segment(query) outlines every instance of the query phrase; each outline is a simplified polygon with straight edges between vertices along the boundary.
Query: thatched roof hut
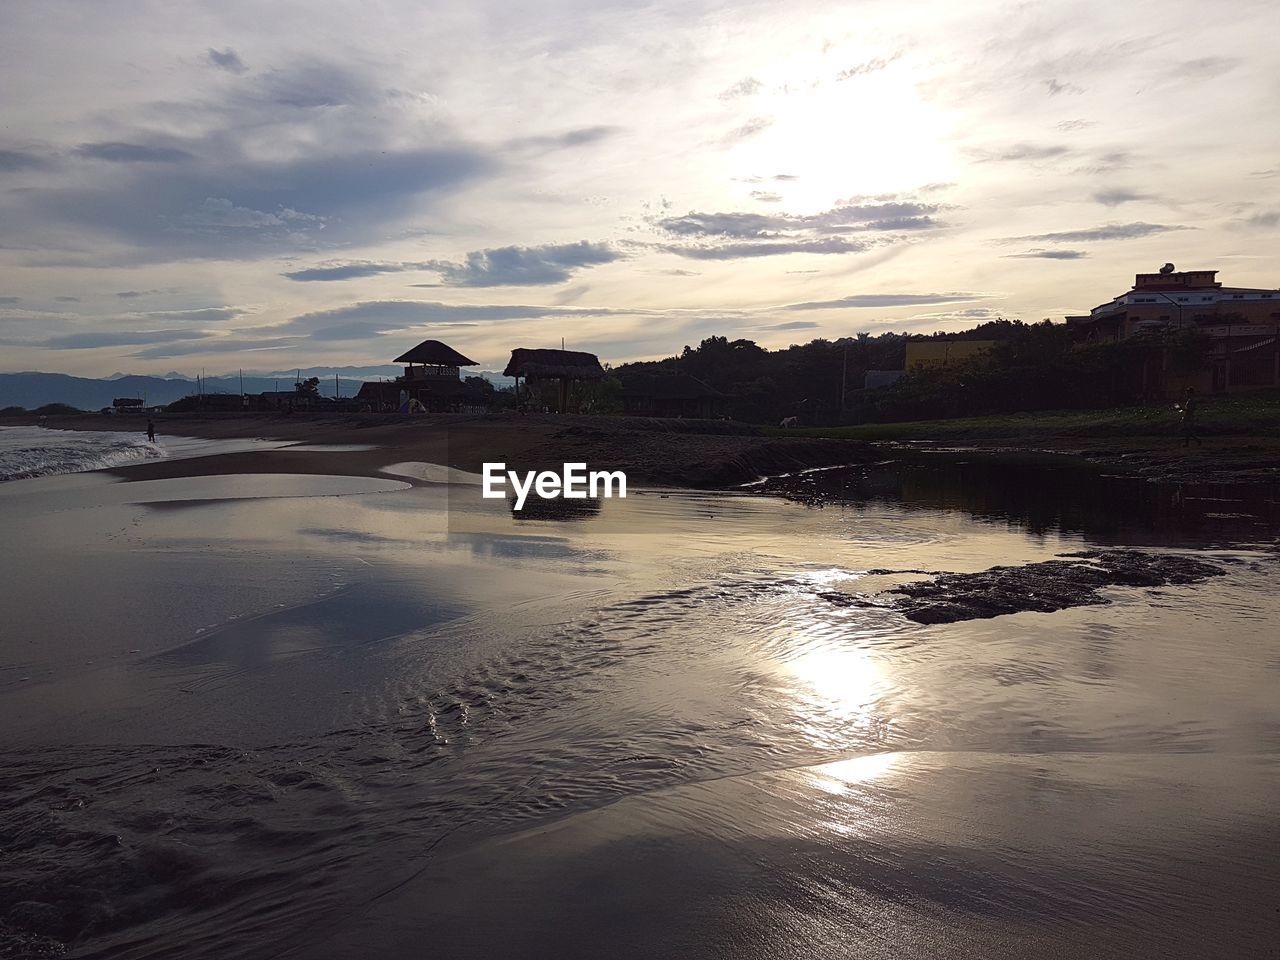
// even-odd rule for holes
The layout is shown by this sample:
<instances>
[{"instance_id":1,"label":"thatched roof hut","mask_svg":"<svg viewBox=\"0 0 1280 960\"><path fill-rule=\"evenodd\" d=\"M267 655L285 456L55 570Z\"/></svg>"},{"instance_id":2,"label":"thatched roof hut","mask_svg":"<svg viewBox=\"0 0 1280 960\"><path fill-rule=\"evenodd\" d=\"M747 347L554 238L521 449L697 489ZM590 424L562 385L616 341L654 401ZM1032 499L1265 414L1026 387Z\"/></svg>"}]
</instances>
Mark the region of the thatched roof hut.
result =
<instances>
[{"instance_id":1,"label":"thatched roof hut","mask_svg":"<svg viewBox=\"0 0 1280 960\"><path fill-rule=\"evenodd\" d=\"M395 359L393 363L416 364L440 367L459 367L477 365L477 362L469 359L441 341L428 338Z\"/></svg>"},{"instance_id":2,"label":"thatched roof hut","mask_svg":"<svg viewBox=\"0 0 1280 960\"><path fill-rule=\"evenodd\" d=\"M504 376L516 377L516 396L520 398L520 377L524 378L526 383L542 381L559 381L556 393L556 409L560 412L568 412L570 408L570 383L575 382L604 380L606 374L595 354L559 349L539 349L517 348L512 350L511 358L504 371Z\"/></svg>"},{"instance_id":3,"label":"thatched roof hut","mask_svg":"<svg viewBox=\"0 0 1280 960\"><path fill-rule=\"evenodd\" d=\"M523 377L527 379L602 380L607 376L596 355L590 353L555 349L539 349L517 348L512 350L511 358L504 371L504 376Z\"/></svg>"}]
</instances>

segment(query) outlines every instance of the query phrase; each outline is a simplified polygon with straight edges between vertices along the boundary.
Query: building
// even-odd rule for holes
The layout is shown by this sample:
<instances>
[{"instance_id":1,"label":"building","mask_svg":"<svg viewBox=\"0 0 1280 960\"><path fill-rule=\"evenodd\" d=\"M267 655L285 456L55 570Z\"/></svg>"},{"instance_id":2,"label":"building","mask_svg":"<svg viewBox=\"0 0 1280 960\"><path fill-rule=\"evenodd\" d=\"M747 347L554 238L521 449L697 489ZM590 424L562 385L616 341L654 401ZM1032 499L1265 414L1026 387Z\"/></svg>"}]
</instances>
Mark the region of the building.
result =
<instances>
[{"instance_id":1,"label":"building","mask_svg":"<svg viewBox=\"0 0 1280 960\"><path fill-rule=\"evenodd\" d=\"M985 340L938 339L929 338L908 340L905 345L905 362L904 366L907 371L940 367L968 360L991 350L997 341Z\"/></svg>"},{"instance_id":2,"label":"building","mask_svg":"<svg viewBox=\"0 0 1280 960\"><path fill-rule=\"evenodd\" d=\"M1196 331L1206 338L1209 354L1207 368L1183 373L1172 369L1163 351L1143 367L1144 393L1170 395L1191 386L1202 392L1229 392L1280 386L1280 289L1223 286L1216 278L1218 270L1176 271L1173 264L1167 264L1157 273L1137 274L1132 289L1092 309L1088 315L1066 317L1067 323L1080 343L1117 342L1137 336L1156 338L1171 332Z\"/></svg>"},{"instance_id":3,"label":"building","mask_svg":"<svg viewBox=\"0 0 1280 960\"><path fill-rule=\"evenodd\" d=\"M723 393L691 375L677 373L664 375L635 374L626 377L623 382L623 411L628 415L670 418L712 419L723 415Z\"/></svg>"},{"instance_id":4,"label":"building","mask_svg":"<svg viewBox=\"0 0 1280 960\"><path fill-rule=\"evenodd\" d=\"M466 391L460 372L462 367L478 364L438 340L425 340L391 362L405 364L405 373L393 380L364 382L356 396L356 402L372 410L408 412L419 410L436 413L456 411L461 408Z\"/></svg>"},{"instance_id":5,"label":"building","mask_svg":"<svg viewBox=\"0 0 1280 960\"><path fill-rule=\"evenodd\" d=\"M145 403L144 398L114 398L112 402L112 407L116 413L142 413Z\"/></svg>"},{"instance_id":6,"label":"building","mask_svg":"<svg viewBox=\"0 0 1280 960\"><path fill-rule=\"evenodd\" d=\"M515 348L502 375L516 378L516 397L520 397L520 378L526 379L526 393L538 395L536 401L549 406L554 401L556 412L568 412L570 405L572 384L603 380L607 376L596 355L584 352L553 349Z\"/></svg>"}]
</instances>

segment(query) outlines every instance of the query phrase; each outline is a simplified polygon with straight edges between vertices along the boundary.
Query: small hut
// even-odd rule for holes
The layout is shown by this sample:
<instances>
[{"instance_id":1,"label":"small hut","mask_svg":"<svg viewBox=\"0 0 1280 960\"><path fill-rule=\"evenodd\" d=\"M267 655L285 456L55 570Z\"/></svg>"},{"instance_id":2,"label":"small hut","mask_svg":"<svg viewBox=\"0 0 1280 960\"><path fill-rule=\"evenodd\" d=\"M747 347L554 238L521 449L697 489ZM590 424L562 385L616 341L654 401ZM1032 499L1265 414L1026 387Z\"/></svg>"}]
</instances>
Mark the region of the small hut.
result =
<instances>
[{"instance_id":1,"label":"small hut","mask_svg":"<svg viewBox=\"0 0 1280 960\"><path fill-rule=\"evenodd\" d=\"M365 382L356 397L358 402L375 410L399 410L407 412L416 406L428 412L448 412L456 410L462 403L467 388L460 378L460 368L478 364L439 340L425 340L392 361L406 365L404 375L388 382Z\"/></svg>"},{"instance_id":2,"label":"small hut","mask_svg":"<svg viewBox=\"0 0 1280 960\"><path fill-rule=\"evenodd\" d=\"M577 382L591 382L603 380L606 376L597 356L590 353L557 349L539 349L517 348L512 350L511 358L504 371L504 376L516 377L516 395L519 396L519 380L522 376L528 384L557 382L557 411L563 413L568 411L570 384Z\"/></svg>"}]
</instances>

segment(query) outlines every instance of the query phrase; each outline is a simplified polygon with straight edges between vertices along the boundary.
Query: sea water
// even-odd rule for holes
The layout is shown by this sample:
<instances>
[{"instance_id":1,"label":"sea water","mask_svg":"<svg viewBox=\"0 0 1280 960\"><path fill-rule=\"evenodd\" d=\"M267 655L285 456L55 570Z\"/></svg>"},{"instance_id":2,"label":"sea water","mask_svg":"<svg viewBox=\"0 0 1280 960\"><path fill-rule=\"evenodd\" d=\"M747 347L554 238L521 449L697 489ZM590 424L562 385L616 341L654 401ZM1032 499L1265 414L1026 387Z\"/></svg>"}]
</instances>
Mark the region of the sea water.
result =
<instances>
[{"instance_id":1,"label":"sea water","mask_svg":"<svg viewBox=\"0 0 1280 960\"><path fill-rule=\"evenodd\" d=\"M137 432L111 431L94 432L53 430L37 426L0 427L0 481L13 480L110 468L165 456L164 448L148 441L141 427Z\"/></svg>"}]
</instances>

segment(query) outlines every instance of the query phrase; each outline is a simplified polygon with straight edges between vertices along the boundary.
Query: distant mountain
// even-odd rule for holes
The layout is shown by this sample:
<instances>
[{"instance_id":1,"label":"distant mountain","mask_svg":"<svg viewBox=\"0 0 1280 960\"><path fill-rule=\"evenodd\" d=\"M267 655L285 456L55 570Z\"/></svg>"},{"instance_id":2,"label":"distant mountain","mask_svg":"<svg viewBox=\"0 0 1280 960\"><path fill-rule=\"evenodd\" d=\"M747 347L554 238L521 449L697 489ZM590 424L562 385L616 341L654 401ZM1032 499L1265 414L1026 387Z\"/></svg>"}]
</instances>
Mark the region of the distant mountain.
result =
<instances>
[{"instance_id":1,"label":"distant mountain","mask_svg":"<svg viewBox=\"0 0 1280 960\"><path fill-rule=\"evenodd\" d=\"M135 375L126 375L113 379L92 379L53 373L23 372L0 374L0 407L17 406L32 409L50 403L64 403L84 410L95 410L111 405L114 399L126 397L144 399L148 405L164 405L196 392L196 381ZM291 390L294 380L292 374L286 377L272 378L245 376L244 392L254 394L275 390ZM231 377L207 378L204 382L204 392L240 395L240 377ZM353 396L365 380L339 379L339 385L343 397ZM325 396L334 396L335 382L331 377L320 381L320 393Z\"/></svg>"},{"instance_id":2,"label":"distant mountain","mask_svg":"<svg viewBox=\"0 0 1280 960\"><path fill-rule=\"evenodd\" d=\"M126 397L144 399L149 406L165 405L197 391L196 382L172 373L164 377L118 374L103 379L85 378L55 373L21 372L17 373L0 373L0 407L17 406L32 409L51 403L64 403L85 410L95 410L111 405L114 399ZM337 389L344 398L354 396L366 380L390 379L403 373L400 367L363 368L311 368L302 370L302 378L318 376L320 393L331 398ZM249 394L292 389L297 370L268 375L244 375L243 391ZM230 376L204 378L204 392L240 395L241 379L237 373ZM490 371L464 371L464 376L483 376L499 387L511 386L511 379ZM335 372L339 375L335 385Z\"/></svg>"}]
</instances>

